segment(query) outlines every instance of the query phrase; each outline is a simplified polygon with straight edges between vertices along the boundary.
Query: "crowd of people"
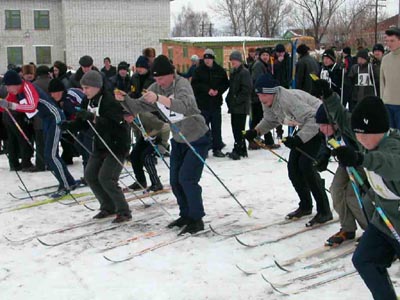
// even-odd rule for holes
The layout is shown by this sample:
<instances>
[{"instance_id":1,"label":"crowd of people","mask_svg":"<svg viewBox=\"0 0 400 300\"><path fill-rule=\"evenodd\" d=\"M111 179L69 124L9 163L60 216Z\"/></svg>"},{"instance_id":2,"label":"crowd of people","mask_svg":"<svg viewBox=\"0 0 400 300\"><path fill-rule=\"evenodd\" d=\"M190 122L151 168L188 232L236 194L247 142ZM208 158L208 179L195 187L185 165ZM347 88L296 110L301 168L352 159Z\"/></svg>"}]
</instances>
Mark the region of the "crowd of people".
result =
<instances>
[{"instance_id":1,"label":"crowd of people","mask_svg":"<svg viewBox=\"0 0 400 300\"><path fill-rule=\"evenodd\" d=\"M229 55L230 67L229 73L217 63L214 51L206 48L202 57L191 56L192 65L186 73L178 73L167 56L156 54L154 48L145 48L132 68L125 60L113 67L109 57L104 58L104 67L100 70L95 67L92 57L85 55L79 59L80 68L73 74L62 61L56 61L51 67L28 64L21 67L11 66L2 78L0 108L2 115L0 135L2 152L7 155L10 171L35 172L50 170L60 184L54 198L63 196L81 184L88 184L100 203L100 210L93 218L100 219L116 215L113 221L117 223L132 220L131 212L118 181L126 159L131 161L135 179L128 189L156 192L164 188L157 172L156 157L170 156L170 185L179 207L179 218L167 226L181 228L180 234L195 233L204 229L203 218L205 214L199 182L210 150L215 158L227 157L235 161L249 156L248 150L280 148L282 142L290 151L288 162L288 176L299 198L298 208L285 216L288 220L298 219L312 214L314 197L318 213L305 224L310 227L330 221L333 217L323 181L319 173L325 171L332 155L339 161L330 189L333 206L339 216L340 230L326 240L326 245L334 246L356 238L357 223L364 231L352 261L375 299L397 300L387 269L400 253L399 221L400 187L398 162L400 158L400 86L397 81L400 64L400 28L391 28L386 31L387 54L382 44L373 45L372 51L362 48L353 57L349 46L338 52L331 48L324 51L320 62L310 54L310 50L304 43L297 47L298 60L296 65L284 45L279 44L272 48L249 48L247 57L235 50ZM234 145L230 152L222 152L226 145L222 138L222 106L225 99L230 116ZM84 177L75 180L67 168L76 156L82 156ZM290 127L284 138L283 124ZM131 130L135 132L135 143L131 141ZM63 150L61 157L58 152L60 142ZM149 186L143 167L147 171L150 182ZM356 173L361 181L353 182ZM247 116L250 121L246 131ZM31 161L35 154L35 166Z\"/></svg>"}]
</instances>

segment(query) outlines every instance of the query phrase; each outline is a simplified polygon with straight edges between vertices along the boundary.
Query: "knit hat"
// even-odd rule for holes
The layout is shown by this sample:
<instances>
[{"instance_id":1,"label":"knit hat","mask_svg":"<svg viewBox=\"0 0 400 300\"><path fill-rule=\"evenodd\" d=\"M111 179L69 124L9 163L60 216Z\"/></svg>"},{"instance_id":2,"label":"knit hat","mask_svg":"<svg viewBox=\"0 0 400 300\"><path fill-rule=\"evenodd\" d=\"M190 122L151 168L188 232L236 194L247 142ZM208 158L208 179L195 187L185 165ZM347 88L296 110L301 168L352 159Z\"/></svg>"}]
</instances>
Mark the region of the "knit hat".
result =
<instances>
[{"instance_id":1,"label":"knit hat","mask_svg":"<svg viewBox=\"0 0 400 300\"><path fill-rule=\"evenodd\" d=\"M389 119L388 115L387 110L383 102L379 97L373 96L369 96L360 101L354 109L351 116L351 122L352 130L357 133L373 134L376 133L386 133L389 129Z\"/></svg>"},{"instance_id":2,"label":"knit hat","mask_svg":"<svg viewBox=\"0 0 400 300\"><path fill-rule=\"evenodd\" d=\"M334 62L336 62L336 57L335 53L332 49L329 49L325 50L325 51L322 56L322 58L327 57L333 61Z\"/></svg>"},{"instance_id":3,"label":"knit hat","mask_svg":"<svg viewBox=\"0 0 400 300\"><path fill-rule=\"evenodd\" d=\"M103 84L103 80L102 76L100 72L93 70L88 71L90 72L85 73L82 77L80 81L80 84L83 86L87 86L99 88L102 88Z\"/></svg>"},{"instance_id":4,"label":"knit hat","mask_svg":"<svg viewBox=\"0 0 400 300\"><path fill-rule=\"evenodd\" d=\"M204 59L215 59L215 54L213 50L211 49L206 49L203 56Z\"/></svg>"},{"instance_id":5,"label":"knit hat","mask_svg":"<svg viewBox=\"0 0 400 300\"><path fill-rule=\"evenodd\" d=\"M297 50L296 48L298 54L300 55L304 55L307 54L310 49L306 44L300 44L297 48Z\"/></svg>"},{"instance_id":6,"label":"knit hat","mask_svg":"<svg viewBox=\"0 0 400 300\"><path fill-rule=\"evenodd\" d=\"M235 60L241 62L243 62L241 53L238 51L234 51L230 54L229 59L230 61Z\"/></svg>"},{"instance_id":7,"label":"knit hat","mask_svg":"<svg viewBox=\"0 0 400 300\"><path fill-rule=\"evenodd\" d=\"M6 72L3 78L3 84L7 86L10 85L18 85L22 84L22 80L18 73L17 72L13 70L10 70Z\"/></svg>"},{"instance_id":8,"label":"knit hat","mask_svg":"<svg viewBox=\"0 0 400 300\"><path fill-rule=\"evenodd\" d=\"M118 71L120 70L124 70L129 71L129 68L130 64L129 64L125 61L121 61L118 65Z\"/></svg>"},{"instance_id":9,"label":"knit hat","mask_svg":"<svg viewBox=\"0 0 400 300\"><path fill-rule=\"evenodd\" d=\"M357 57L356 55L357 59L359 57L364 59L367 60L369 59L369 54L368 49L362 49L357 52Z\"/></svg>"},{"instance_id":10,"label":"knit hat","mask_svg":"<svg viewBox=\"0 0 400 300\"><path fill-rule=\"evenodd\" d=\"M55 67L58 69L59 69L59 74L62 75L66 74L67 72L67 65L64 63L60 61L55 61L53 65Z\"/></svg>"},{"instance_id":11,"label":"knit hat","mask_svg":"<svg viewBox=\"0 0 400 300\"><path fill-rule=\"evenodd\" d=\"M345 54L350 55L351 55L351 48L350 47L347 47L343 48L342 52Z\"/></svg>"},{"instance_id":12,"label":"knit hat","mask_svg":"<svg viewBox=\"0 0 400 300\"><path fill-rule=\"evenodd\" d=\"M199 57L195 54L191 56L191 61L194 62L198 62L199 61Z\"/></svg>"},{"instance_id":13,"label":"knit hat","mask_svg":"<svg viewBox=\"0 0 400 300\"><path fill-rule=\"evenodd\" d=\"M275 48L275 52L279 53L286 52L285 48L283 44L277 44Z\"/></svg>"},{"instance_id":14,"label":"knit hat","mask_svg":"<svg viewBox=\"0 0 400 300\"><path fill-rule=\"evenodd\" d=\"M61 80L54 78L49 82L48 91L50 93L58 92L63 91L65 91L65 87Z\"/></svg>"},{"instance_id":15,"label":"knit hat","mask_svg":"<svg viewBox=\"0 0 400 300\"><path fill-rule=\"evenodd\" d=\"M93 65L93 60L91 56L85 55L86 56L82 56L79 61L80 66L85 67L89 67Z\"/></svg>"},{"instance_id":16,"label":"knit hat","mask_svg":"<svg viewBox=\"0 0 400 300\"><path fill-rule=\"evenodd\" d=\"M330 122L326 113L326 110L323 104L321 104L316 112L315 119L317 124L330 124Z\"/></svg>"},{"instance_id":17,"label":"knit hat","mask_svg":"<svg viewBox=\"0 0 400 300\"><path fill-rule=\"evenodd\" d=\"M385 51L384 46L382 44L378 43L374 45L372 51L372 52L377 51L381 51L383 54Z\"/></svg>"},{"instance_id":18,"label":"knit hat","mask_svg":"<svg viewBox=\"0 0 400 300\"><path fill-rule=\"evenodd\" d=\"M136 67L148 69L150 68L149 63L149 61L147 57L142 55L143 56L139 56L136 62Z\"/></svg>"},{"instance_id":19,"label":"knit hat","mask_svg":"<svg viewBox=\"0 0 400 300\"><path fill-rule=\"evenodd\" d=\"M44 65L41 65L37 67L36 71L36 75L39 76L44 76L44 75L48 76L50 71L50 68L48 66Z\"/></svg>"},{"instance_id":20,"label":"knit hat","mask_svg":"<svg viewBox=\"0 0 400 300\"><path fill-rule=\"evenodd\" d=\"M169 58L164 55L160 55L154 60L151 71L154 77L162 76L172 74L174 73L174 66L171 64Z\"/></svg>"},{"instance_id":21,"label":"knit hat","mask_svg":"<svg viewBox=\"0 0 400 300\"><path fill-rule=\"evenodd\" d=\"M279 82L275 79L273 78L271 74L267 73L258 78L255 85L255 93L258 94L276 94L278 89L276 88L279 86Z\"/></svg>"},{"instance_id":22,"label":"knit hat","mask_svg":"<svg viewBox=\"0 0 400 300\"><path fill-rule=\"evenodd\" d=\"M27 65L23 65L22 67L22 71L23 75L32 74L30 75L35 75L36 71L36 67L34 65L28 64Z\"/></svg>"},{"instance_id":23,"label":"knit hat","mask_svg":"<svg viewBox=\"0 0 400 300\"><path fill-rule=\"evenodd\" d=\"M261 48L259 54L260 57L263 53L266 53L270 55L271 55L271 52L269 48L265 47L263 48Z\"/></svg>"}]
</instances>

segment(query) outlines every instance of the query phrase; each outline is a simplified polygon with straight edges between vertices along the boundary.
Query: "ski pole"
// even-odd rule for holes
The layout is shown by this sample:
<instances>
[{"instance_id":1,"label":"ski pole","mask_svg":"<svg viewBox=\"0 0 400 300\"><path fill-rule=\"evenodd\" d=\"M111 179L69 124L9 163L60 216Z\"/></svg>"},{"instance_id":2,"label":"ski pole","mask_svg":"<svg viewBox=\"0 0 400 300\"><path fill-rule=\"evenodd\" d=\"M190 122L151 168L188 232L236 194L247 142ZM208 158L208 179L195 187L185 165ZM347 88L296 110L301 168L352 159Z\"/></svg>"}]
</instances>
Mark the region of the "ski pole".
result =
<instances>
[{"instance_id":1,"label":"ski pole","mask_svg":"<svg viewBox=\"0 0 400 300\"><path fill-rule=\"evenodd\" d=\"M169 119L158 107L156 104L156 107L159 112L164 119L170 124L170 128L176 132L182 139L185 143L191 150L200 160L210 171L221 184L230 195L237 203L241 208L244 212L246 212L247 216L251 217L252 213L251 209L247 210L242 204L236 197L223 182L219 177L214 171L206 162L196 150L190 143L182 133L180 129L172 122Z\"/></svg>"},{"instance_id":2,"label":"ski pole","mask_svg":"<svg viewBox=\"0 0 400 300\"><path fill-rule=\"evenodd\" d=\"M86 120L86 121L92 129L93 131L107 149L109 152L123 169L130 174L131 177L144 189L144 188L140 183L136 181L136 179L132 176L124 165L116 155L111 149L105 141L100 135L93 125L89 120ZM155 197L150 196L150 197L164 212L170 216L172 215L158 202L158 201L153 198ZM147 206L141 199L134 194L145 206Z\"/></svg>"}]
</instances>

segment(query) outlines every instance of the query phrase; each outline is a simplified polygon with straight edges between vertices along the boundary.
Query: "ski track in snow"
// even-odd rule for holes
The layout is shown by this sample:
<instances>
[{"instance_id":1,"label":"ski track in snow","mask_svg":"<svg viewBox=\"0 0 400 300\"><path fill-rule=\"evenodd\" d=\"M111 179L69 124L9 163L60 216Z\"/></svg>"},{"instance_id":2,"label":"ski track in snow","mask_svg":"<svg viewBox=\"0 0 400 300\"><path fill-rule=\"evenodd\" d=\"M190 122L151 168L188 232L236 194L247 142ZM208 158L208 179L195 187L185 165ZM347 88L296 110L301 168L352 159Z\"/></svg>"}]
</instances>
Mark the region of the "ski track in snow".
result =
<instances>
[{"instance_id":1,"label":"ski track in snow","mask_svg":"<svg viewBox=\"0 0 400 300\"><path fill-rule=\"evenodd\" d=\"M170 239L176 235L177 230L169 230L162 234L152 237L142 237L131 243L105 252L101 249L145 232L165 230L165 225L178 215L178 210L172 193L153 196L173 215L168 217L156 204L145 210L138 200L129 202L134 218L142 218L146 215L163 214L140 224L132 223L111 231L107 231L54 247L42 246L36 239L20 244L9 242L0 236L0 299L76 300L111 299L115 300L138 299L165 300L270 299L282 299L261 277L261 273L250 276L245 275L234 266L238 264L249 270L271 265L274 259L282 261L323 245L324 241L339 229L338 223L327 226L275 243L251 249L238 244L234 238L226 238L209 233L188 239L150 252L126 262L114 264L104 260L103 254L114 258L122 258L162 241ZM201 179L206 216L204 220L211 223L221 232L232 232L246 226L269 223L282 220L286 214L297 207L298 198L288 178L286 164L266 150L248 151L249 157L235 162L227 158L214 158L210 150L207 162L226 185L244 206L253 210L253 217L249 218L206 168ZM1 233L14 240L18 240L65 226L90 220L94 213L78 205L67 206L54 203L0 214ZM284 299L336 300L339 293L341 299L372 299L358 274ZM18 201L10 197L7 192L22 196L23 192L18 187L20 183L14 172L8 172L8 163L5 155L0 155L0 162L0 208L31 203L30 199ZM308 218L294 223L272 227L243 235L239 237L248 243L269 240L304 226ZM44 241L51 243L60 241L108 226L111 221L41 237ZM27 186L31 189L57 183L49 172L32 174L20 173ZM223 151L231 151L233 143L229 116L223 106L223 138L227 146ZM275 267L261 271L273 282L285 281L290 276ZM342 271L352 269L351 254L334 262L331 266L343 266ZM74 165L69 167L76 179L82 176L82 167L80 159L74 158ZM168 171L160 159L157 166L163 183L168 185ZM400 272L396 262L390 270L395 282L399 282ZM319 258L313 257L289 267L293 269L315 262ZM283 146L277 152L287 158L290 151ZM238 221L227 228L219 228L218 225L234 220ZM323 172L327 189L333 176ZM302 286L308 281L288 285L287 290ZM88 202L89 207L98 209L98 202ZM129 185L132 179L128 176L122 180ZM336 170L336 163L330 163L329 169ZM154 203L150 198L144 198L145 203ZM297 276L311 271L297 271ZM89 191L85 188L78 191Z\"/></svg>"}]
</instances>

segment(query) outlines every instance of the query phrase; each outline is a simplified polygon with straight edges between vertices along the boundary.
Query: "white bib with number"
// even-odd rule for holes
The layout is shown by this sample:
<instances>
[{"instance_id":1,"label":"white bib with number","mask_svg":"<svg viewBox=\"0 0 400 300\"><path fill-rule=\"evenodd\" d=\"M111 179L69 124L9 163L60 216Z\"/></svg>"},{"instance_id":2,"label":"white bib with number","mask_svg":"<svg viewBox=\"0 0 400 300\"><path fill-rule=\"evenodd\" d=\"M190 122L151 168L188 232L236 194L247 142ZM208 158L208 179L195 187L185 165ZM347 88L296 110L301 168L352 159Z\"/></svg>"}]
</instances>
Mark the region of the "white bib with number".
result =
<instances>
[{"instance_id":1,"label":"white bib with number","mask_svg":"<svg viewBox=\"0 0 400 300\"><path fill-rule=\"evenodd\" d=\"M365 169L366 174L369 182L375 193L379 195L381 197L388 200L400 200L400 197L396 195L388 189L381 176L377 175L375 172L369 171Z\"/></svg>"},{"instance_id":2,"label":"white bib with number","mask_svg":"<svg viewBox=\"0 0 400 300\"><path fill-rule=\"evenodd\" d=\"M371 83L370 75L367 73L359 73L358 76L358 86L369 86L373 85Z\"/></svg>"},{"instance_id":3,"label":"white bib with number","mask_svg":"<svg viewBox=\"0 0 400 300\"><path fill-rule=\"evenodd\" d=\"M162 104L158 102L156 102L156 103L158 107L165 116L173 123L179 122L185 118L184 115L173 111L169 108ZM168 98L173 99L173 95Z\"/></svg>"}]
</instances>

